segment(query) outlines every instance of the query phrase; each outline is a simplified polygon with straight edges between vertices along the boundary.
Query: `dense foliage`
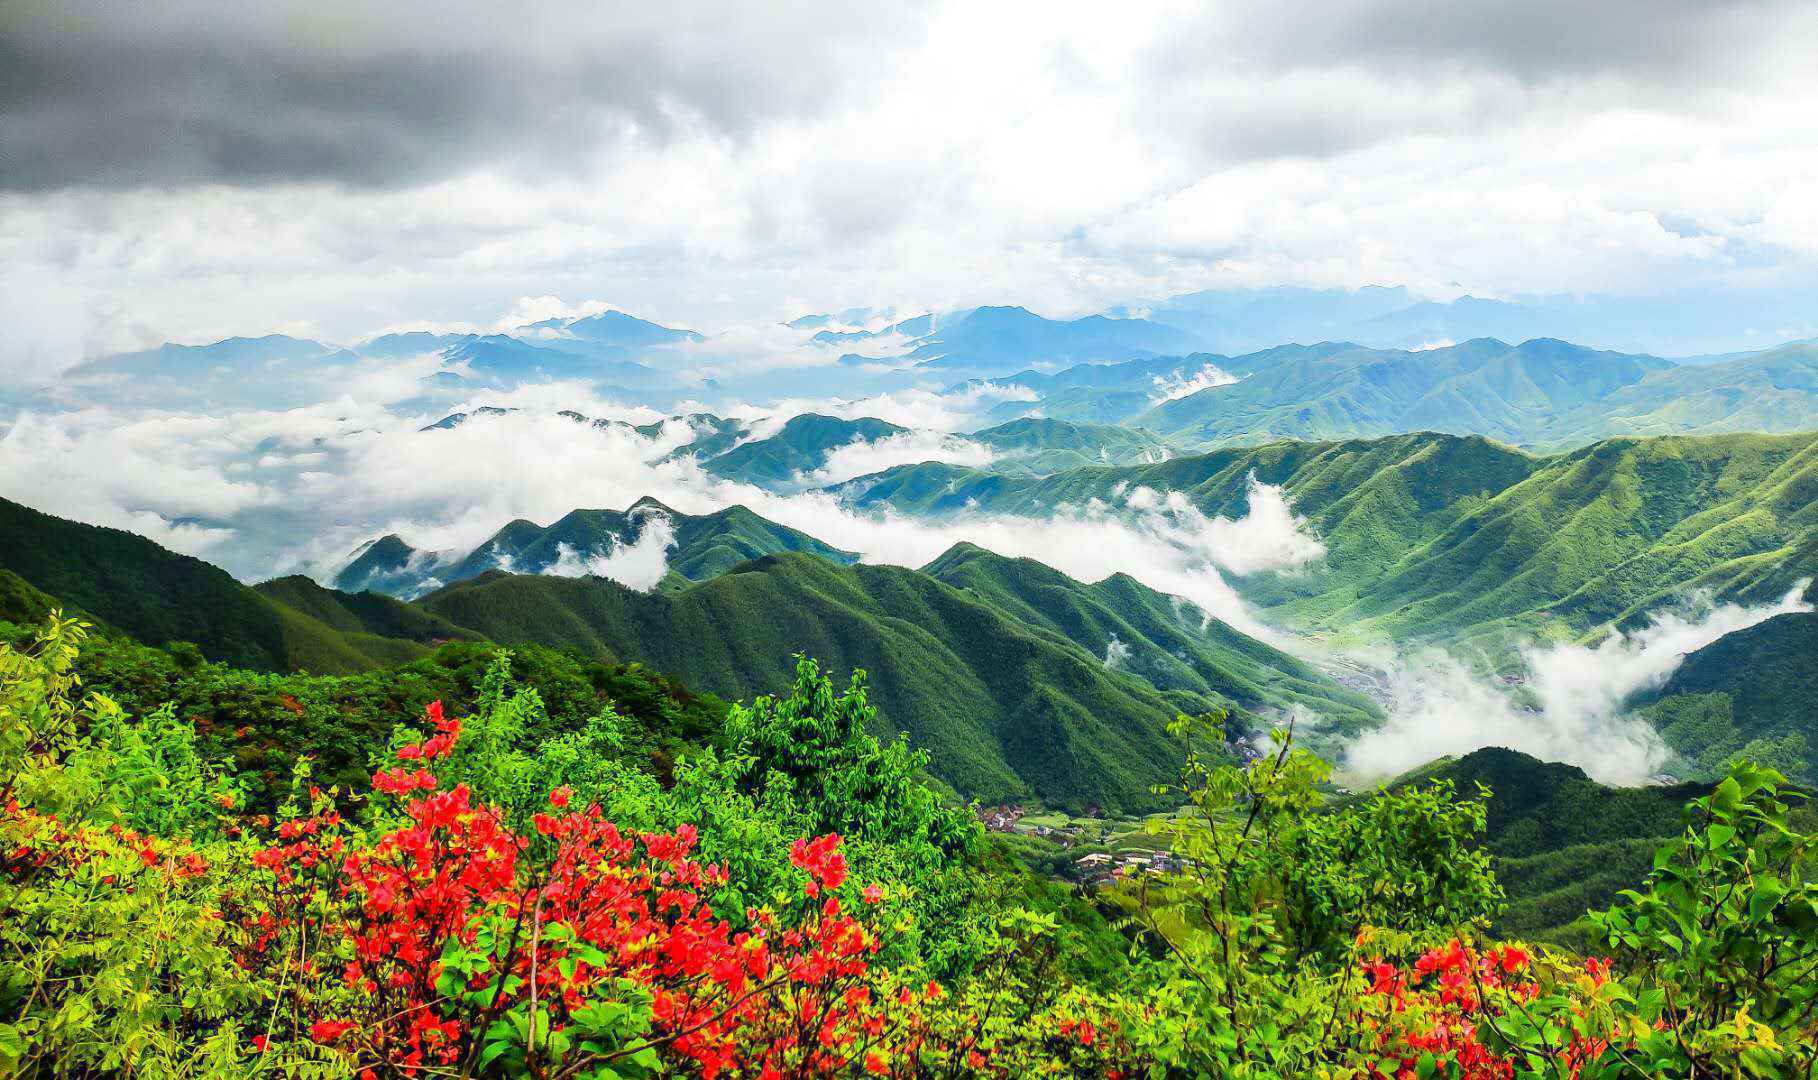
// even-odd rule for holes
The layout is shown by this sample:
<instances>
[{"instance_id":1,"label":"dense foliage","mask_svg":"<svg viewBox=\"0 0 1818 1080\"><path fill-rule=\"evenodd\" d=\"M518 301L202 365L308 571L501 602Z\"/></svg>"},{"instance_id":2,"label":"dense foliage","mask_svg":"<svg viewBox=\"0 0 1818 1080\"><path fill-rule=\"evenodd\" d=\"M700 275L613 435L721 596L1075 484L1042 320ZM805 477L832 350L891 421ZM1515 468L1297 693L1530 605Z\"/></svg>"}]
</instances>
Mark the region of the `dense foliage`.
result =
<instances>
[{"instance_id":1,"label":"dense foliage","mask_svg":"<svg viewBox=\"0 0 1818 1080\"><path fill-rule=\"evenodd\" d=\"M1646 701L1644 712L1696 774L1720 778L1731 759L1741 755L1772 766L1805 783L1818 779L1818 742L1810 722L1811 709L1818 698L1818 665L1811 661L1818 652L1818 612L1790 612L1726 636L1692 654Z\"/></svg>"},{"instance_id":2,"label":"dense foliage","mask_svg":"<svg viewBox=\"0 0 1818 1080\"><path fill-rule=\"evenodd\" d=\"M920 754L875 740L862 677L841 691L804 658L787 692L732 709L710 738L656 770L633 722L588 682L580 719L559 725L520 660L491 654L460 712L434 699L367 744L371 765L351 788L317 783L303 755L273 810L248 805L252 781L175 707L132 711L81 684L83 627L55 616L27 642L0 650L0 1073L40 1076L962 1076L1471 1077L1812 1076L1818 1064L1812 966L1818 963L1818 888L1808 879L1813 845L1777 772L1745 763L1688 809L1683 831L1659 849L1645 883L1591 918L1600 951L1585 956L1488 937L1504 899L1481 841L1488 797L1440 779L1332 804L1322 794L1326 766L1281 732L1270 754L1244 764L1222 752L1186 754L1177 812L1152 823L1173 862L1111 888L1129 948L1108 961L1096 913L1039 886L979 835L968 814L923 786ZM1176 724L1190 747L1220 747L1210 718Z\"/></svg>"},{"instance_id":3,"label":"dense foliage","mask_svg":"<svg viewBox=\"0 0 1818 1080\"><path fill-rule=\"evenodd\" d=\"M417 660L382 671L345 675L270 674L206 661L191 647L151 648L117 636L91 637L74 664L86 687L106 694L130 714L143 715L168 705L213 754L230 758L254 802L266 810L275 807L298 759L309 758L318 783L348 789L365 779L372 747L383 742L395 725L417 718L429 702L441 700L452 710L467 712L480 708L499 650L489 645L454 641ZM525 719L530 740L579 729L608 707L619 719L624 755L645 761L651 771L666 776L679 749L702 742L720 730L728 706L714 696L698 694L640 664L608 664L533 645L512 649L511 680L537 693L538 709ZM0 623L0 641L29 642L32 628Z\"/></svg>"},{"instance_id":4,"label":"dense foliage","mask_svg":"<svg viewBox=\"0 0 1818 1080\"><path fill-rule=\"evenodd\" d=\"M504 644L543 643L610 657L636 657L689 683L739 697L761 693L791 680L793 663L776 642L791 642L838 670L863 669L874 674L869 688L891 723L929 751L936 772L956 788L990 803L1039 798L1061 805L1130 809L1158 807L1149 789L1170 777L1179 759L1164 726L1179 704L1146 682L1106 670L1101 657L1062 637L920 572L892 566L840 566L809 555L784 553L745 564L735 572L674 592L639 593L604 579L500 576L457 584L421 601L428 610Z\"/></svg>"}]
</instances>

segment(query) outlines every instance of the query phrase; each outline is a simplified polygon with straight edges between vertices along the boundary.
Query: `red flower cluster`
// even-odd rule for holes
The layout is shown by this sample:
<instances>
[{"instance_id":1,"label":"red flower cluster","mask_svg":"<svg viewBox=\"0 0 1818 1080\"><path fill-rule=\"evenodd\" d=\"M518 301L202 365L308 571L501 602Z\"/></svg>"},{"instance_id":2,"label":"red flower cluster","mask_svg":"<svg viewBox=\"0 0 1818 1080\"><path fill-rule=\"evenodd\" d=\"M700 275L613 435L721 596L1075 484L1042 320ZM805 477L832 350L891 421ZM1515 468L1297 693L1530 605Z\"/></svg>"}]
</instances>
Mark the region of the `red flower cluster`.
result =
<instances>
[{"instance_id":1,"label":"red flower cluster","mask_svg":"<svg viewBox=\"0 0 1818 1080\"><path fill-rule=\"evenodd\" d=\"M881 942L847 910L839 894L849 875L839 836L798 840L789 857L808 877L797 917L756 910L743 930L716 916L703 895L725 881L724 870L694 860L694 828L632 837L602 817L598 807L570 810L573 792L561 787L549 794L550 811L534 817L535 846L461 784L444 790L432 767L452 751L461 729L437 705L427 712L437 734L402 749L398 757L430 767L379 771L374 790L402 798L405 823L365 844L345 844L340 819L324 804L308 818L282 823L277 842L256 860L272 872L273 898L250 924L256 945L246 962L276 966L292 953L290 937L300 935L318 956L339 950L347 958L335 979L318 972L295 991L311 1040L349 1053L355 1064L408 1073L474 1062L492 1040L515 1037L500 1017L533 1004L542 1019L515 1053L547 1056L603 1004L645 1009L642 1033L625 1046L587 1050L603 1064L646 1051L704 1075L812 1076L858 1069L885 1074L917 1044L910 1007L923 999L905 989L883 1001L870 960ZM873 904L883 895L874 885L861 893Z\"/></svg>"},{"instance_id":2,"label":"red flower cluster","mask_svg":"<svg viewBox=\"0 0 1818 1080\"><path fill-rule=\"evenodd\" d=\"M815 897L822 890L836 889L846 880L847 870L844 856L838 849L841 839L835 834L809 841L801 839L795 840L791 854L791 864L809 873L810 881L806 890L808 896Z\"/></svg>"},{"instance_id":3,"label":"red flower cluster","mask_svg":"<svg viewBox=\"0 0 1818 1080\"><path fill-rule=\"evenodd\" d=\"M111 856L131 856L133 870L167 873L178 879L199 878L209 870L207 861L186 842L161 839L115 823L99 828L82 822L68 827L57 817L22 805L10 797L4 807L4 821L11 844L0 857L0 874L15 883L52 867L66 874ZM115 884L121 873L103 872L101 879L105 884Z\"/></svg>"},{"instance_id":4,"label":"red flower cluster","mask_svg":"<svg viewBox=\"0 0 1818 1080\"><path fill-rule=\"evenodd\" d=\"M1381 960L1365 965L1372 994L1388 999L1392 1014L1379 1025L1378 1044L1386 1056L1399 1062L1395 1080L1415 1080L1419 1059L1429 1052L1440 1066L1456 1065L1455 1074L1469 1080L1505 1080L1513 1075L1513 1063L1480 1043L1477 1023L1486 992L1501 991L1517 1002L1531 1000L1540 992L1537 983L1519 977L1529 966L1530 956L1518 946L1496 947L1482 954L1455 939L1442 948L1429 949L1417 959L1411 972L1404 974L1393 965Z\"/></svg>"},{"instance_id":5,"label":"red flower cluster","mask_svg":"<svg viewBox=\"0 0 1818 1080\"><path fill-rule=\"evenodd\" d=\"M1528 975L1533 957L1518 945L1495 946L1481 953L1455 939L1444 947L1426 950L1407 974L1381 959L1364 965L1371 992L1389 1003L1389 1015L1369 1021L1377 1027L1378 1046L1387 1058L1400 1062L1392 1074L1397 1080L1415 1080L1420 1056L1431 1053L1442 1074L1472 1080L1504 1080L1514 1075L1514 1062L1479 1042L1479 1021L1496 1019L1509 1005L1518 1008L1538 997L1541 987ZM1560 1055L1568 1076L1574 1076L1609 1045L1608 1040L1576 1040ZM1609 976L1609 960L1587 959L1586 970L1597 984ZM1458 1067L1453 1072L1443 1071L1448 1064Z\"/></svg>"},{"instance_id":6,"label":"red flower cluster","mask_svg":"<svg viewBox=\"0 0 1818 1080\"><path fill-rule=\"evenodd\" d=\"M436 730L436 734L420 742L401 747L397 752L398 760L431 760L447 756L452 750L461 730L461 722L457 719L445 718L441 701L435 701L426 706L426 717Z\"/></svg>"}]
</instances>

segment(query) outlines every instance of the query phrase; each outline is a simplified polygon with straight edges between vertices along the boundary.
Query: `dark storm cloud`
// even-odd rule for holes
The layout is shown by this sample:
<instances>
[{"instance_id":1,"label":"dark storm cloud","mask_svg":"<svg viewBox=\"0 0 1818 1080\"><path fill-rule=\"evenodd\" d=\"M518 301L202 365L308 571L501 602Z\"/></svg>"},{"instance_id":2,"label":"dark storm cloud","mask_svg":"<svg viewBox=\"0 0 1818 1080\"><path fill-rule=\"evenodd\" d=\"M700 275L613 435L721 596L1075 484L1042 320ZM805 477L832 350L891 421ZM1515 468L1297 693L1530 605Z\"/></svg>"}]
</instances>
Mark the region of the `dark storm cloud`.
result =
<instances>
[{"instance_id":1,"label":"dark storm cloud","mask_svg":"<svg viewBox=\"0 0 1818 1080\"><path fill-rule=\"evenodd\" d=\"M1217 161L1334 155L1403 135L1481 132L1516 123L1548 108L1570 112L1629 106L1683 112L1808 64L1818 6L1805 0L1288 0L1211 4L1179 23L1153 53L1147 73L1156 112Z\"/></svg>"},{"instance_id":2,"label":"dark storm cloud","mask_svg":"<svg viewBox=\"0 0 1818 1080\"><path fill-rule=\"evenodd\" d=\"M1276 36L1272 44L1278 61L1306 55L1385 66L1453 62L1504 73L1528 84L1565 78L1612 76L1656 83L1678 80L1688 93L1704 88L1682 81L1748 77L1747 65L1762 52L1776 47L1776 30L1806 5L1785 0L1530 0L1521 3L1481 0L1366 0L1328 5L1293 4L1306 14L1296 34Z\"/></svg>"},{"instance_id":3,"label":"dark storm cloud","mask_svg":"<svg viewBox=\"0 0 1818 1080\"><path fill-rule=\"evenodd\" d=\"M772 117L813 112L830 102L867 53L914 35L905 18L840 7L643 4L491 5L467 4L114 4L55 1L6 5L0 22L0 187L16 190L319 181L387 188L438 179L486 162L533 170L583 167L588 156L625 139L663 140L683 128L739 139Z\"/></svg>"},{"instance_id":4,"label":"dark storm cloud","mask_svg":"<svg viewBox=\"0 0 1818 1080\"><path fill-rule=\"evenodd\" d=\"M1794 24L1809 24L1810 4L1802 0L1423 0L1274 0L1266 4L1215 5L1172 38L1168 47L1176 63L1212 60L1200 49L1215 41L1224 60L1276 69L1345 66L1410 77L1439 68L1465 66L1484 75L1503 75L1527 84L1600 77L1649 82L1676 82L1689 94L1708 88L1702 83L1747 78L1758 59L1790 44L1785 31Z\"/></svg>"}]
</instances>

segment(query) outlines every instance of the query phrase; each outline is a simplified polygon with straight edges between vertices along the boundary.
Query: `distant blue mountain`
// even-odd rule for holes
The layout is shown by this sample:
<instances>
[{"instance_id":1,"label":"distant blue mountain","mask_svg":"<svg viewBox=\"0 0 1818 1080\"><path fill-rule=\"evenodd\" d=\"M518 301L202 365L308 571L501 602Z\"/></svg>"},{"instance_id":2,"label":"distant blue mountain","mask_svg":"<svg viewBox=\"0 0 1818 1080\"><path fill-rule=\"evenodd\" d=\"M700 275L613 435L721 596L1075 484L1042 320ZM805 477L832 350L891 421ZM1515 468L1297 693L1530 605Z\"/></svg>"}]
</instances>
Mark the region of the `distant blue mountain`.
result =
<instances>
[{"instance_id":1,"label":"distant blue mountain","mask_svg":"<svg viewBox=\"0 0 1818 1080\"><path fill-rule=\"evenodd\" d=\"M166 343L152 349L109 356L85 362L68 372L74 377L118 373L139 375L158 374L204 374L225 369L245 369L253 366L320 358L340 351L323 343L274 334L256 338L235 337L206 345L194 346Z\"/></svg>"},{"instance_id":2,"label":"distant blue mountain","mask_svg":"<svg viewBox=\"0 0 1818 1080\"><path fill-rule=\"evenodd\" d=\"M834 313L817 313L805 315L789 321L783 325L793 329L822 329L863 326L883 320L895 320L897 310L893 307L853 307Z\"/></svg>"},{"instance_id":3,"label":"distant blue mountain","mask_svg":"<svg viewBox=\"0 0 1818 1080\"><path fill-rule=\"evenodd\" d=\"M355 353L319 342L277 335L254 338L236 337L206 345L195 346L166 343L156 348L104 357L83 363L63 374L67 385L80 388L86 400L97 402L119 399L135 404L184 405L226 405L282 409L322 400L325 393L355 373L368 362Z\"/></svg>"},{"instance_id":4,"label":"distant blue mountain","mask_svg":"<svg viewBox=\"0 0 1818 1080\"><path fill-rule=\"evenodd\" d=\"M929 332L913 340L906 355L896 358L846 357L847 362L898 362L917 367L983 373L1011 372L1034 367L1056 367L1088 362L1105 362L1192 351L1197 339L1181 329L1138 319L1124 319L1095 315L1072 320L1050 320L1020 307L981 307L934 320Z\"/></svg>"},{"instance_id":5,"label":"distant blue mountain","mask_svg":"<svg viewBox=\"0 0 1818 1080\"><path fill-rule=\"evenodd\" d=\"M849 345L885 336L898 335L909 338L919 338L931 334L936 327L937 317L930 313L893 323L877 330L844 331L824 329L815 334L812 340L818 343L833 345Z\"/></svg>"},{"instance_id":6,"label":"distant blue mountain","mask_svg":"<svg viewBox=\"0 0 1818 1080\"><path fill-rule=\"evenodd\" d=\"M1512 342L1549 337L1617 351L1679 357L1762 349L1818 334L1818 312L1812 305L1813 286L1791 285L1777 289L1728 290L1691 284L1651 296L1530 296L1490 299L1468 295L1445 301L1424 300L1401 287L1369 287L1353 290L1286 287L1203 291L1111 309L1114 315L1140 316L1192 332L1211 350L1237 355L1285 343L1347 341L1375 348L1411 348L1490 337Z\"/></svg>"},{"instance_id":7,"label":"distant blue mountain","mask_svg":"<svg viewBox=\"0 0 1818 1080\"><path fill-rule=\"evenodd\" d=\"M546 329L556 325L575 337L600 344L633 349L705 340L703 335L691 330L671 328L614 310L597 315L564 321L551 320L532 325L531 329Z\"/></svg>"},{"instance_id":8,"label":"distant blue mountain","mask_svg":"<svg viewBox=\"0 0 1818 1080\"><path fill-rule=\"evenodd\" d=\"M530 342L502 334L469 338L447 348L443 354L447 365L465 367L479 384L502 387L544 380L581 379L596 382L607 379L637 383L655 380L656 371L630 358L638 352L629 347L606 344L566 347L572 343L553 341Z\"/></svg>"},{"instance_id":9,"label":"distant blue mountain","mask_svg":"<svg viewBox=\"0 0 1818 1080\"><path fill-rule=\"evenodd\" d=\"M1287 287L1203 291L1175 296L1152 304L1113 309L1112 313L1129 317L1139 316L1190 331L1210 350L1230 354L1245 353L1288 342L1311 344L1319 341L1352 339L1352 329L1359 323L1385 316L1415 304L1417 299L1403 287L1368 287L1356 290L1321 290Z\"/></svg>"},{"instance_id":10,"label":"distant blue mountain","mask_svg":"<svg viewBox=\"0 0 1818 1080\"><path fill-rule=\"evenodd\" d=\"M473 336L466 334L441 334L424 331L412 331L382 335L352 346L352 350L363 357L392 360L437 353L450 345L458 343Z\"/></svg>"}]
</instances>

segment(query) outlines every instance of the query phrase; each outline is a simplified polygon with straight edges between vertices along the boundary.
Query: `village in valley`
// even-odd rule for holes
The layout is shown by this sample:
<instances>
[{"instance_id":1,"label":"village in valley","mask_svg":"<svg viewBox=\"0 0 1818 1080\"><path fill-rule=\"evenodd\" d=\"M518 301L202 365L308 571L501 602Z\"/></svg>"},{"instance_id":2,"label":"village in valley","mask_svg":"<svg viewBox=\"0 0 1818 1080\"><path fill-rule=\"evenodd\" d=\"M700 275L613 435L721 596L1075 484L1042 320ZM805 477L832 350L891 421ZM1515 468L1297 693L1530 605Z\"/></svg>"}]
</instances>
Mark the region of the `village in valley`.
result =
<instances>
[{"instance_id":1,"label":"village in valley","mask_svg":"<svg viewBox=\"0 0 1818 1080\"><path fill-rule=\"evenodd\" d=\"M1080 817L1011 804L976 808L976 816L988 832L1017 837L1035 849L1049 854L1046 860L1059 875L1095 889L1136 874L1169 872L1181 869L1180 859L1167 850L1164 838L1145 832L1145 818L1107 818L1095 804L1085 807Z\"/></svg>"}]
</instances>

